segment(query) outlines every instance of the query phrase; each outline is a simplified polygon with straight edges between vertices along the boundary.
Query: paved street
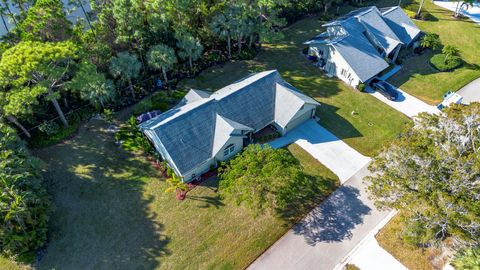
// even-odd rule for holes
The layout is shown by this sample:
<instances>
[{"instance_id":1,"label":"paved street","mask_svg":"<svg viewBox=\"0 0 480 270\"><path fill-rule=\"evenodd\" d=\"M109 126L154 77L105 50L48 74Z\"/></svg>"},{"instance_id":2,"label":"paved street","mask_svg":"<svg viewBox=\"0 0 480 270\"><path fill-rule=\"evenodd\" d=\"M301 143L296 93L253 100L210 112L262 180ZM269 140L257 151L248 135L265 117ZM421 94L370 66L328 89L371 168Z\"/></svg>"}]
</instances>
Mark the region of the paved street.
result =
<instances>
[{"instance_id":1,"label":"paved street","mask_svg":"<svg viewBox=\"0 0 480 270\"><path fill-rule=\"evenodd\" d=\"M456 92L461 95L463 98L463 102L468 103L475 102L480 102L480 78L478 78L460 89L460 90Z\"/></svg>"},{"instance_id":2,"label":"paved street","mask_svg":"<svg viewBox=\"0 0 480 270\"><path fill-rule=\"evenodd\" d=\"M252 270L259 269L323 269L327 270L332 269L367 236L384 219L388 216L389 211L380 211L375 208L372 201L368 199L362 179L366 175L370 174L366 165L363 168L340 187L334 193L315 209L302 221L297 224L272 246L248 268Z\"/></svg>"},{"instance_id":3,"label":"paved street","mask_svg":"<svg viewBox=\"0 0 480 270\"><path fill-rule=\"evenodd\" d=\"M282 137L270 143L269 143L273 148L277 148L285 146L291 143L296 143L320 162L337 175L342 183L346 181L356 173L370 161L369 157L364 156L338 138L313 120L309 120Z\"/></svg>"}]
</instances>

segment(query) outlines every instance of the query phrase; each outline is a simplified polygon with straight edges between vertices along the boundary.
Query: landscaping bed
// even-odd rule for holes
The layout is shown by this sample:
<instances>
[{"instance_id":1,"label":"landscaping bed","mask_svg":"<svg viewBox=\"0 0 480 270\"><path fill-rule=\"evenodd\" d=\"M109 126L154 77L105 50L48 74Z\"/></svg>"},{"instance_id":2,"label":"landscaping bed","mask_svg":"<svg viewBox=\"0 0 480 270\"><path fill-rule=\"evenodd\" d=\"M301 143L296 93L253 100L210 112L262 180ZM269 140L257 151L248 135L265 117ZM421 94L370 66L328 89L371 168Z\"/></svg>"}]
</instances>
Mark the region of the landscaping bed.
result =
<instances>
[{"instance_id":1,"label":"landscaping bed","mask_svg":"<svg viewBox=\"0 0 480 270\"><path fill-rule=\"evenodd\" d=\"M433 67L439 71L443 72L450 71L454 70L462 65L462 60L460 57L456 56L447 57L445 54L435 54L429 61L432 66Z\"/></svg>"}]
</instances>

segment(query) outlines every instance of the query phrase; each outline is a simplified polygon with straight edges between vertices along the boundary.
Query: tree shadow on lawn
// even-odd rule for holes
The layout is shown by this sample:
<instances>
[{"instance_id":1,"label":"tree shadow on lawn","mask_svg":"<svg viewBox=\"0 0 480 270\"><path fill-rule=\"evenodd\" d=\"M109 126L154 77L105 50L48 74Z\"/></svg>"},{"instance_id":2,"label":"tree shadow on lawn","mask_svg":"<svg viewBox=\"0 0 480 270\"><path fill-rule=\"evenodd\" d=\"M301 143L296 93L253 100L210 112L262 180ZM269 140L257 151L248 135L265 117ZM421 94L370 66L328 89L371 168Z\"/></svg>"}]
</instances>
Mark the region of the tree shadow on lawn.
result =
<instances>
[{"instance_id":1,"label":"tree shadow on lawn","mask_svg":"<svg viewBox=\"0 0 480 270\"><path fill-rule=\"evenodd\" d=\"M324 103L321 103L321 106L317 110L317 115L320 119L320 124L325 128L332 133L341 140L350 138L363 137L363 134L359 131L347 120L338 114L336 113L339 109L338 107Z\"/></svg>"},{"instance_id":2,"label":"tree shadow on lawn","mask_svg":"<svg viewBox=\"0 0 480 270\"><path fill-rule=\"evenodd\" d=\"M276 215L291 224L298 222L303 218L328 196L333 192L338 185L338 181L334 179L324 178L312 175L307 175L307 182L299 186L291 200L290 204L284 209L276 209Z\"/></svg>"},{"instance_id":3,"label":"tree shadow on lawn","mask_svg":"<svg viewBox=\"0 0 480 270\"><path fill-rule=\"evenodd\" d=\"M164 226L155 221L155 214L149 210L154 197L143 194L144 186L147 182L156 180L156 173L147 162L143 162L125 151L115 146L111 135L106 134L101 126L107 126L105 122L93 120L81 127L78 135L73 140L51 147L36 152L48 165L46 175L49 191L52 195L56 208L50 220L49 240L45 255L39 264L39 269L154 269L162 262L158 259L171 253L166 247L169 242L169 237L163 234Z\"/></svg>"},{"instance_id":4,"label":"tree shadow on lawn","mask_svg":"<svg viewBox=\"0 0 480 270\"><path fill-rule=\"evenodd\" d=\"M431 57L435 54L434 52L428 49L428 50L420 55L416 55L408 58L404 60L402 65L402 69L387 80L389 82L398 87L415 77L415 75L420 75L424 76L439 73L439 71L432 67L429 62Z\"/></svg>"},{"instance_id":5,"label":"tree shadow on lawn","mask_svg":"<svg viewBox=\"0 0 480 270\"><path fill-rule=\"evenodd\" d=\"M307 217L293 227L294 234L299 234L304 236L307 243L313 246L321 242L339 242L345 239L350 239L352 236L352 230L358 225L363 223L363 217L371 212L371 208L366 205L359 199L360 191L354 187L350 186L341 186L329 197L325 201L312 211L311 211Z\"/></svg>"}]
</instances>

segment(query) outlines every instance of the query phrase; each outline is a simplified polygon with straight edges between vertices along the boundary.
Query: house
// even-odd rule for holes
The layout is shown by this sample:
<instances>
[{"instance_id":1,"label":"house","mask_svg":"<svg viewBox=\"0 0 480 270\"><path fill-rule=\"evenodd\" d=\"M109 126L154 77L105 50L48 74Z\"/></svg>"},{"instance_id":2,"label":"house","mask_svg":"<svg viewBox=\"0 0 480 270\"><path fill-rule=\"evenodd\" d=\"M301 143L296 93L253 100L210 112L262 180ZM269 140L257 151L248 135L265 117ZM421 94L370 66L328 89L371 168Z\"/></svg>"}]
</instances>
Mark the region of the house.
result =
<instances>
[{"instance_id":1,"label":"house","mask_svg":"<svg viewBox=\"0 0 480 270\"><path fill-rule=\"evenodd\" d=\"M200 176L218 163L229 159L250 143L253 134L269 126L273 126L282 136L305 121L315 116L316 107L320 104L313 99L301 93L291 85L282 79L280 74L275 70L253 74L221 89L213 93L192 89L180 102L177 106L138 126L177 175L187 182Z\"/></svg>"},{"instance_id":2,"label":"house","mask_svg":"<svg viewBox=\"0 0 480 270\"><path fill-rule=\"evenodd\" d=\"M349 13L323 25L327 30L303 44L309 45L309 55L318 60L317 65L326 72L328 76L336 76L352 87L356 87L361 83L366 83L395 62L401 48L413 46L421 33L420 29L416 26L399 6L379 9L374 6L354 10Z\"/></svg>"}]
</instances>

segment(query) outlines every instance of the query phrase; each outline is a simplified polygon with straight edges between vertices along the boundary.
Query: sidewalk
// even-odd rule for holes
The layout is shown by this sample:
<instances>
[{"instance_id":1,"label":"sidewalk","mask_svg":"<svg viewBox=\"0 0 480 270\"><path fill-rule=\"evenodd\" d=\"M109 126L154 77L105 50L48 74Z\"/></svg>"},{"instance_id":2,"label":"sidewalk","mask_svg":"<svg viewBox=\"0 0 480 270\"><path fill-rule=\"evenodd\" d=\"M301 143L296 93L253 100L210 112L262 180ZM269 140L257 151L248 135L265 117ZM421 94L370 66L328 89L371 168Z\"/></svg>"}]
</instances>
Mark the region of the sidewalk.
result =
<instances>
[{"instance_id":1,"label":"sidewalk","mask_svg":"<svg viewBox=\"0 0 480 270\"><path fill-rule=\"evenodd\" d=\"M379 211L368 197L362 179L370 173L367 165L347 181L305 218L290 230L254 262L247 268L252 270L257 269L274 269L278 270L287 269L334 269L366 237L389 215L389 211Z\"/></svg>"}]
</instances>

